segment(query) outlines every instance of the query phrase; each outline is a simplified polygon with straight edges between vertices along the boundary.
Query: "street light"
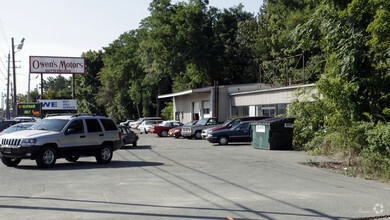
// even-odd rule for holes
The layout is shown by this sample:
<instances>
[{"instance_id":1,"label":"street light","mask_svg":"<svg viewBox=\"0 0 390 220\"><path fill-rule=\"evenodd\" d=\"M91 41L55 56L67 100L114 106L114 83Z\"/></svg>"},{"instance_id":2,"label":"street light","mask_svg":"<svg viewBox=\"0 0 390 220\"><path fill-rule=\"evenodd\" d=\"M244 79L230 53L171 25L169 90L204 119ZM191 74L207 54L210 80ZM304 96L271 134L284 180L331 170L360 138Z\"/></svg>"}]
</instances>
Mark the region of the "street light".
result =
<instances>
[{"instance_id":1,"label":"street light","mask_svg":"<svg viewBox=\"0 0 390 220\"><path fill-rule=\"evenodd\" d=\"M12 50L12 56L13 68L13 72L14 90L13 109L13 115L15 118L17 111L17 98L16 81L16 75L15 58L15 52L14 48L15 48L14 42L14 38L11 38L12 44L11 46ZM20 43L17 47L18 50L21 50L23 46L25 39L26 38L23 38Z\"/></svg>"},{"instance_id":2,"label":"street light","mask_svg":"<svg viewBox=\"0 0 390 220\"><path fill-rule=\"evenodd\" d=\"M17 48L19 50L21 50L22 49L24 44L25 38L22 38L21 42L20 43Z\"/></svg>"}]
</instances>

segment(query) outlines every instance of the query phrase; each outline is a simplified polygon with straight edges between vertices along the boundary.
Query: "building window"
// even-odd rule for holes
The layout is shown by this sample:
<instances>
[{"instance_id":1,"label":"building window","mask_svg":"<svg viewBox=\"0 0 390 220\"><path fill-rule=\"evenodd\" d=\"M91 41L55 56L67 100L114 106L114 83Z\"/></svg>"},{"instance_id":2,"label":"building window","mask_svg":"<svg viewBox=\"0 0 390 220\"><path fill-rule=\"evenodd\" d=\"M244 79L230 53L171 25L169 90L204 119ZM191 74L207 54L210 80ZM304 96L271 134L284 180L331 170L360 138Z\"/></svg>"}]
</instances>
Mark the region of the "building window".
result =
<instances>
[{"instance_id":1,"label":"building window","mask_svg":"<svg viewBox=\"0 0 390 220\"><path fill-rule=\"evenodd\" d=\"M233 115L238 116L249 116L249 106L233 106L232 111Z\"/></svg>"},{"instance_id":2,"label":"building window","mask_svg":"<svg viewBox=\"0 0 390 220\"><path fill-rule=\"evenodd\" d=\"M287 110L288 104L277 104L277 115L285 115Z\"/></svg>"},{"instance_id":3,"label":"building window","mask_svg":"<svg viewBox=\"0 0 390 220\"><path fill-rule=\"evenodd\" d=\"M205 115L209 115L210 113L210 102L208 101L204 101L203 104L203 114Z\"/></svg>"},{"instance_id":4,"label":"building window","mask_svg":"<svg viewBox=\"0 0 390 220\"><path fill-rule=\"evenodd\" d=\"M261 110L261 114L263 114L259 116L275 116L275 109L276 111L275 105L262 105Z\"/></svg>"},{"instance_id":5,"label":"building window","mask_svg":"<svg viewBox=\"0 0 390 220\"><path fill-rule=\"evenodd\" d=\"M288 106L288 104L271 104L273 105L268 105L248 106L233 106L232 109L232 115L241 116L272 116L272 117L285 114Z\"/></svg>"}]
</instances>

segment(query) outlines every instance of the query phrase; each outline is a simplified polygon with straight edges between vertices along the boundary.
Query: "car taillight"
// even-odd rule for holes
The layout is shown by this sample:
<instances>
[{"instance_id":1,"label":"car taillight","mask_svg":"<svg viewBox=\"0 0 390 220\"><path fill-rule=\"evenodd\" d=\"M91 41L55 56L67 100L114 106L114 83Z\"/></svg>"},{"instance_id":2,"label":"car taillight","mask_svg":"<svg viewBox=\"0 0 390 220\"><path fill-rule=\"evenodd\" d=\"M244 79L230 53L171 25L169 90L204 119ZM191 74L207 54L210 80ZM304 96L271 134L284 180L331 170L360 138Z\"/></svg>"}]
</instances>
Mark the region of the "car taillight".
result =
<instances>
[{"instance_id":1,"label":"car taillight","mask_svg":"<svg viewBox=\"0 0 390 220\"><path fill-rule=\"evenodd\" d=\"M121 141L122 137L122 132L119 132L119 138Z\"/></svg>"}]
</instances>

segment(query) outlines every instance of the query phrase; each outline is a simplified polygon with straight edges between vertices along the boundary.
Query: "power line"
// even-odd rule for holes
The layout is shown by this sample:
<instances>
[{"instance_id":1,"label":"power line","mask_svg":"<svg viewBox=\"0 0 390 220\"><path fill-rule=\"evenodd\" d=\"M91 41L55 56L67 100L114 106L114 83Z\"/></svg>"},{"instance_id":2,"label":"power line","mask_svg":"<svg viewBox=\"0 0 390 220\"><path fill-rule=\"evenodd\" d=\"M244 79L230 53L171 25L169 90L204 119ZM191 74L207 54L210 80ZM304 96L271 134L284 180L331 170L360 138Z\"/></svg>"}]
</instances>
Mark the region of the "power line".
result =
<instances>
[{"instance_id":1,"label":"power line","mask_svg":"<svg viewBox=\"0 0 390 220\"><path fill-rule=\"evenodd\" d=\"M0 29L2 33L2 35L6 43L6 45L9 45L8 38L5 31L3 24L1 20L1 17L0 19ZM4 54L4 51L3 52Z\"/></svg>"},{"instance_id":2,"label":"power line","mask_svg":"<svg viewBox=\"0 0 390 220\"><path fill-rule=\"evenodd\" d=\"M4 77L6 81L7 78L3 72L3 70L2 72L0 68L1 75L2 74ZM2 82L3 83L5 83L6 84L4 80L1 78L0 79Z\"/></svg>"},{"instance_id":3,"label":"power line","mask_svg":"<svg viewBox=\"0 0 390 220\"><path fill-rule=\"evenodd\" d=\"M0 59L0 60L5 70L6 69L7 69L5 66L5 65L1 58Z\"/></svg>"}]
</instances>

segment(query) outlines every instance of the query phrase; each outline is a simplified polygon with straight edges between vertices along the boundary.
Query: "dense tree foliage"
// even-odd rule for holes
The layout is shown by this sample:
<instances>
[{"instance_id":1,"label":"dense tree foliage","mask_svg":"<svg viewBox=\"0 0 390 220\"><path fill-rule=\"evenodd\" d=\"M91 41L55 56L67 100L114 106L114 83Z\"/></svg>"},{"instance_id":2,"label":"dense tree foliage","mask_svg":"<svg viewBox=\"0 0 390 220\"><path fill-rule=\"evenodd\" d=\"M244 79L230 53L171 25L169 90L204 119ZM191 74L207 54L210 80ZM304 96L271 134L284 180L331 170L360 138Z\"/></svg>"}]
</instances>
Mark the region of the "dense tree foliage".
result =
<instances>
[{"instance_id":1,"label":"dense tree foliage","mask_svg":"<svg viewBox=\"0 0 390 220\"><path fill-rule=\"evenodd\" d=\"M350 163L362 164L365 172L380 178L390 178L389 174L390 166L388 138L386 132L389 128L390 79L389 70L390 59L389 38L390 5L388 1L382 0L353 0L344 2L328 0L323 2L315 8L315 12L303 23L297 26L294 32L297 45L305 51L310 50L314 46L318 51L320 63L326 64L320 69L322 73L317 83L317 88L322 97L313 103L304 105L295 102L291 115L299 115L303 109L312 108L311 112L306 112L303 119L297 120L300 127L297 131L295 141L317 152L324 153L324 149L332 154L341 154L347 157ZM378 138L374 142L372 137Z\"/></svg>"},{"instance_id":2,"label":"dense tree foliage","mask_svg":"<svg viewBox=\"0 0 390 220\"><path fill-rule=\"evenodd\" d=\"M158 95L213 85L216 80L220 85L256 82L263 79L259 77L259 65L276 69L276 83L288 80L317 84L317 93L305 102L296 101L290 107L289 116L297 116L294 141L296 146L323 153L326 148L334 154L342 153L346 155L351 163L354 156L361 159L362 166L369 172L376 169L383 170L390 169L390 151L388 145L388 136L390 113L390 0L323 0L319 1L305 0L264 0L257 16L244 11L242 5L227 9L217 9L208 5L208 0L195 0L181 1L174 3L170 0L153 0L149 6L150 15L143 20L138 29L125 32L101 51L97 52L90 51L83 54L87 62L87 73L76 78L79 111L106 114L118 121L146 116L165 114L172 109L172 103L157 100ZM45 84L46 96L55 98L69 96L68 83L61 78L51 79ZM287 62L287 58L302 53L305 59L299 63ZM297 96L307 96L314 93L301 91ZM279 71L283 67L287 71Z\"/></svg>"},{"instance_id":3,"label":"dense tree foliage","mask_svg":"<svg viewBox=\"0 0 390 220\"><path fill-rule=\"evenodd\" d=\"M76 93L76 97L78 104L78 111L84 113L92 113L100 115L105 115L106 111L103 105L98 105L96 100L96 96L100 89L101 83L98 77L98 74L104 66L103 60L102 59L103 55L102 51L95 52L89 51L82 54L86 62L85 75L81 76L79 75L75 76L76 85L77 85Z\"/></svg>"}]
</instances>

